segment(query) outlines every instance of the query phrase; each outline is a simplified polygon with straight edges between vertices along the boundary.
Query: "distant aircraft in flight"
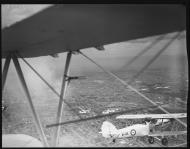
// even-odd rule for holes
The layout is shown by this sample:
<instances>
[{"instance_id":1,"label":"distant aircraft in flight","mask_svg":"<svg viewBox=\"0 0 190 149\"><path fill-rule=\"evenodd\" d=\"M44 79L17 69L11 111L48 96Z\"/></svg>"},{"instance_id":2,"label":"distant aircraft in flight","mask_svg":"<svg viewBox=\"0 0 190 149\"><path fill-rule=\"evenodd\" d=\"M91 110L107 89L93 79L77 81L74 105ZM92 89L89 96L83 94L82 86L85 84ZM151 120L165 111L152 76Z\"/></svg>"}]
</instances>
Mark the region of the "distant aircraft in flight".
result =
<instances>
[{"instance_id":1,"label":"distant aircraft in flight","mask_svg":"<svg viewBox=\"0 0 190 149\"><path fill-rule=\"evenodd\" d=\"M148 142L151 144L155 143L154 142L154 137L159 136L163 137L162 138L161 141L163 145L167 145L168 143L168 141L166 137L163 136L174 136L184 134L188 132L186 131L156 131L155 132L154 127L158 125L162 125L163 127L163 124L169 122L173 117L178 118L183 118L187 116L186 113L177 113L175 114L149 114L129 115L122 115L115 118L118 119L145 119L145 123L141 124L135 124L121 129L117 129L112 123L108 121L104 121L101 127L101 133L103 137L113 139L112 142L115 143L117 138L118 139L126 138L133 137L131 138L138 137L142 137L147 136L148 138Z\"/></svg>"}]
</instances>

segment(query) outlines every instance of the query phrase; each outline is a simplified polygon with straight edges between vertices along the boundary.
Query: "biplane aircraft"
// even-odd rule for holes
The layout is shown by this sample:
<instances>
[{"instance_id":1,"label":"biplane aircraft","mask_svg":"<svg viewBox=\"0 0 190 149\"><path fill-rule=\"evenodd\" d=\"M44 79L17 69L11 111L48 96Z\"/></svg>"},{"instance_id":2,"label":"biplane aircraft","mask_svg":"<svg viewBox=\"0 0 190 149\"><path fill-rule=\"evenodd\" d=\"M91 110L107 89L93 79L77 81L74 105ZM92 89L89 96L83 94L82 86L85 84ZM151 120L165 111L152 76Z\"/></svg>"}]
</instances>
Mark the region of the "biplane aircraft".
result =
<instances>
[{"instance_id":1,"label":"biplane aircraft","mask_svg":"<svg viewBox=\"0 0 190 149\"><path fill-rule=\"evenodd\" d=\"M158 105L128 83L113 73L106 69L86 55L81 51L84 49L93 47L102 52L106 50L105 45L154 36L158 36L170 33L174 33L174 35L171 39L145 66L142 70L144 70L177 38L186 30L186 10L185 6L180 4L166 5L145 4L141 5L133 4L60 4L51 6L25 18L7 25L1 30L2 57L5 61L2 74L2 90L3 92L6 80L10 62L12 59L28 102L34 122L41 141L37 141L36 146L55 147L59 145L59 140L62 121L63 104L68 104L64 100L68 83L73 79L77 79L78 77L69 76L69 68L72 55L76 54L80 54L117 80L127 88L134 92L155 106L156 106L165 113L170 113L165 109ZM23 60L58 97L59 101L55 124L55 130L52 137L53 144L50 145L45 134L37 111L36 111L23 73L21 67L19 60ZM63 53L63 52L67 53L60 94L27 62L26 58L30 58L44 56L51 56L56 58L58 53ZM36 140L25 136L24 138L22 134L2 134L3 147L10 147L13 143L15 147L22 147L27 146L27 141ZM128 128L123 128L127 130L132 128L136 129L143 127L143 131L131 131L128 133L136 134L149 135L149 123L145 124L137 124ZM175 119L184 126L187 127L187 124L174 116L173 118ZM122 135L123 129L118 131L118 135ZM109 125L111 123L105 122L103 126ZM28 146L33 146L34 145L29 144Z\"/></svg>"},{"instance_id":2,"label":"biplane aircraft","mask_svg":"<svg viewBox=\"0 0 190 149\"><path fill-rule=\"evenodd\" d=\"M188 132L186 131L165 131L159 130L161 131L155 131L155 126L159 125L163 126L164 123L168 123L171 119L176 118L184 118L187 116L186 113L177 113L173 114L141 114L123 115L117 116L116 119L144 119L144 123L142 124L134 124L130 126L126 126L126 127L121 129L117 129L111 122L105 121L103 123L101 127L101 133L103 137L107 138L111 138L113 143L117 142L116 141L116 139L126 138L133 137L131 138L138 137L148 137L148 142L151 144L155 143L154 142L154 137L162 136L160 137L162 137L161 141L163 145L167 145L168 143L168 141L166 137L164 136L174 136L184 134Z\"/></svg>"}]
</instances>

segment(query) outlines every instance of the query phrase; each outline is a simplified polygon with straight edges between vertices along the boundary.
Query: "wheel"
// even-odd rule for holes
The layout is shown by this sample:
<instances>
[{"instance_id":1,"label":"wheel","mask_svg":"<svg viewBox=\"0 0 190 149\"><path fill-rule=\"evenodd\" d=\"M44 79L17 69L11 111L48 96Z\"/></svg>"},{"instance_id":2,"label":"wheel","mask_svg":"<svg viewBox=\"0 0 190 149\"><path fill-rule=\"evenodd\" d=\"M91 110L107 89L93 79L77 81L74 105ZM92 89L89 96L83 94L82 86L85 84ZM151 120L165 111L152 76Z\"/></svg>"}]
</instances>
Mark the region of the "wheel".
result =
<instances>
[{"instance_id":1,"label":"wheel","mask_svg":"<svg viewBox=\"0 0 190 149\"><path fill-rule=\"evenodd\" d=\"M156 119L152 119L151 122L152 124L156 124L158 120Z\"/></svg>"},{"instance_id":2,"label":"wheel","mask_svg":"<svg viewBox=\"0 0 190 149\"><path fill-rule=\"evenodd\" d=\"M154 138L152 137L148 137L148 142L151 144L155 143L154 142Z\"/></svg>"},{"instance_id":3,"label":"wheel","mask_svg":"<svg viewBox=\"0 0 190 149\"><path fill-rule=\"evenodd\" d=\"M151 122L151 119L149 118L145 118L144 121L147 122Z\"/></svg>"},{"instance_id":4,"label":"wheel","mask_svg":"<svg viewBox=\"0 0 190 149\"><path fill-rule=\"evenodd\" d=\"M168 145L168 141L167 138L163 138L161 141L164 146Z\"/></svg>"},{"instance_id":5,"label":"wheel","mask_svg":"<svg viewBox=\"0 0 190 149\"><path fill-rule=\"evenodd\" d=\"M116 139L113 139L112 142L115 143L116 141Z\"/></svg>"}]
</instances>

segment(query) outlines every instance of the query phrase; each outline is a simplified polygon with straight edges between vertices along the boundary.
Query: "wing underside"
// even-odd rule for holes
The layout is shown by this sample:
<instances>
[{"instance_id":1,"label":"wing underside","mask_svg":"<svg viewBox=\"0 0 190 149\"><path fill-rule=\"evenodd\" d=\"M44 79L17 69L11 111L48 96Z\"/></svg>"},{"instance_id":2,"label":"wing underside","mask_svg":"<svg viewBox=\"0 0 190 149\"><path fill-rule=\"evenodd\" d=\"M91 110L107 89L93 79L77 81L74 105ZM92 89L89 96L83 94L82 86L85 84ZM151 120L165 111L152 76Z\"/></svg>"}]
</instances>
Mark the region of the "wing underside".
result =
<instances>
[{"instance_id":1,"label":"wing underside","mask_svg":"<svg viewBox=\"0 0 190 149\"><path fill-rule=\"evenodd\" d=\"M157 5L150 4L144 5L130 4L111 4L113 5L105 4L60 4L48 8L32 16L10 26L2 30L2 57L4 58L11 52L17 51L24 57L32 57L50 55L58 53L82 49L91 47L95 47L113 43L120 42L152 36L186 30L186 17L185 6L181 5Z\"/></svg>"}]
</instances>

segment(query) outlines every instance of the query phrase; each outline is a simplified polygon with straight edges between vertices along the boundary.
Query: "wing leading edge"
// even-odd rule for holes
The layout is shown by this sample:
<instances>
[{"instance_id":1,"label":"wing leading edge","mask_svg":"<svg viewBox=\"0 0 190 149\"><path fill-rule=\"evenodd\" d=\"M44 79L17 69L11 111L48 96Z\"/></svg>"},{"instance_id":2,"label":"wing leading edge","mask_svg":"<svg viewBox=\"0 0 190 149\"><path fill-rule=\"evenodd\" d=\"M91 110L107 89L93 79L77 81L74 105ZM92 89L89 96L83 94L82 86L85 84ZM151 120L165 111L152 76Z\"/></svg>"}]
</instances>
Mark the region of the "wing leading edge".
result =
<instances>
[{"instance_id":1,"label":"wing leading edge","mask_svg":"<svg viewBox=\"0 0 190 149\"><path fill-rule=\"evenodd\" d=\"M171 114L139 114L125 115L121 115L116 117L116 119L144 119L148 118L153 119L161 119L176 118L183 118L187 117L187 113L175 113Z\"/></svg>"}]
</instances>

